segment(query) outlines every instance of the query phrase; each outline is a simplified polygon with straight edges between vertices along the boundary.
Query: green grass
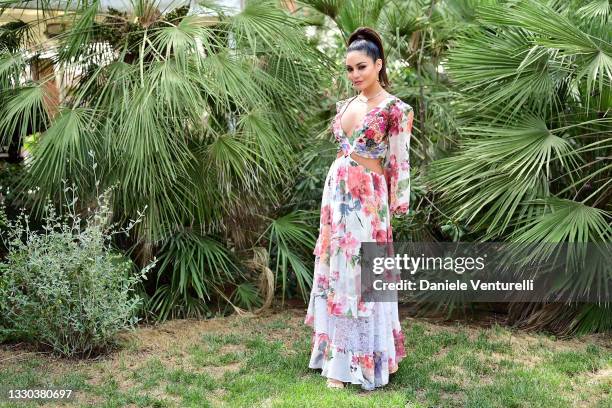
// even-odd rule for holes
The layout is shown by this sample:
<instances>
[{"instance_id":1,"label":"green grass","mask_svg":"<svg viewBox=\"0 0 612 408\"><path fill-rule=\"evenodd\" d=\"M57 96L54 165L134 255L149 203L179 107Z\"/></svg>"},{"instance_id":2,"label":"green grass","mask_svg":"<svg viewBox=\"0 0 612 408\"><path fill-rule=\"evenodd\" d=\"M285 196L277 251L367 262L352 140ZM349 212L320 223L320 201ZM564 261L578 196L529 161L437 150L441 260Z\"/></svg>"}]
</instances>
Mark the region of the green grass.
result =
<instances>
[{"instance_id":1,"label":"green grass","mask_svg":"<svg viewBox=\"0 0 612 408\"><path fill-rule=\"evenodd\" d=\"M452 326L438 325L414 319L404 321L407 355L387 386L372 392L364 392L356 385L340 390L327 389L320 371L309 369L310 328L302 324L303 316L293 310L266 317L234 316L209 322L175 321L156 328L140 329L124 340L125 347L114 354L92 361L62 360L25 351L0 352L0 383L16 388L69 388L75 390L77 398L66 405L101 407L254 407L399 407L612 407L612 351L592 336L570 340L557 340L548 335L522 333L497 325L487 329L456 325ZM5 400L0 407L40 406L42 403L10 403ZM50 406L60 405L54 401Z\"/></svg>"}]
</instances>

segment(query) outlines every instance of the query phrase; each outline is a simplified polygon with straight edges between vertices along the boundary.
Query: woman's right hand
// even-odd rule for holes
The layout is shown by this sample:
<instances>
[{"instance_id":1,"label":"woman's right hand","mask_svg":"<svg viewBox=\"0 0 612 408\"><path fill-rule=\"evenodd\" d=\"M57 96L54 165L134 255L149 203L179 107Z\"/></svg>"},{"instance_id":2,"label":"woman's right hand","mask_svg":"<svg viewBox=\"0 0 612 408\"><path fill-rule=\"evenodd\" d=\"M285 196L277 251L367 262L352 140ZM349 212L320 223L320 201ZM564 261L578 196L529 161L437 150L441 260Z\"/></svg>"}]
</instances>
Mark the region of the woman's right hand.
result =
<instances>
[{"instance_id":1,"label":"woman's right hand","mask_svg":"<svg viewBox=\"0 0 612 408\"><path fill-rule=\"evenodd\" d=\"M341 149L340 151L338 151L336 158L339 158L344 155L344 153Z\"/></svg>"}]
</instances>

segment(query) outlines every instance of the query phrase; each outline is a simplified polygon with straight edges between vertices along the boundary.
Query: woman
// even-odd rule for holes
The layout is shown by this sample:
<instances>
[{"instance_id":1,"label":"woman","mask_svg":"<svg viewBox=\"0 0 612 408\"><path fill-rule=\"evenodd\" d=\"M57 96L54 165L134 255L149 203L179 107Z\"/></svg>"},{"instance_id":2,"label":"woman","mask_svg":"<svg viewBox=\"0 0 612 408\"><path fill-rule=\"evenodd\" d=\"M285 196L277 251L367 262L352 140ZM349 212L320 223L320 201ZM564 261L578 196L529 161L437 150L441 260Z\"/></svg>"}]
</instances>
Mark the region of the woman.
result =
<instances>
[{"instance_id":1,"label":"woman","mask_svg":"<svg viewBox=\"0 0 612 408\"><path fill-rule=\"evenodd\" d=\"M322 375L328 378L327 387L342 388L345 383L359 384L363 389L371 390L389 383L389 374L397 372L399 362L405 357L404 338L399 320L397 302L363 302L360 297L360 266L359 251L361 242L389 243L393 241L390 216L408 212L410 187L409 168L409 146L413 117L412 107L384 90L388 86L382 42L379 35L373 29L361 27L349 36L346 60L348 77L360 92L357 96L337 102L337 112L332 124L332 131L339 144L339 152L326 177L322 200L319 237L313 253L316 257L312 290L305 323L313 327L312 349L309 368L322 368Z\"/></svg>"}]
</instances>

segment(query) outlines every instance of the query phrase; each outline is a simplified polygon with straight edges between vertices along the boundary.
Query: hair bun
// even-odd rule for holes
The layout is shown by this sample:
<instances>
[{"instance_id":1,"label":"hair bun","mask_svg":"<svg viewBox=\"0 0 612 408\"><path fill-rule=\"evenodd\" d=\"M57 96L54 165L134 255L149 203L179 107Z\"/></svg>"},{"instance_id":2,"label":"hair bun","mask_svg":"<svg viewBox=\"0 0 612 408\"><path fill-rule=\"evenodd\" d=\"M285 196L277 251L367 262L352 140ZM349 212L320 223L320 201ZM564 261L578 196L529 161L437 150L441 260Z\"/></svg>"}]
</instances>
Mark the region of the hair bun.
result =
<instances>
[{"instance_id":1,"label":"hair bun","mask_svg":"<svg viewBox=\"0 0 612 408\"><path fill-rule=\"evenodd\" d=\"M358 39L371 40L372 38L371 34L366 30L362 28L360 28L356 30L354 34L354 40Z\"/></svg>"},{"instance_id":2,"label":"hair bun","mask_svg":"<svg viewBox=\"0 0 612 408\"><path fill-rule=\"evenodd\" d=\"M375 44L379 49L382 48L382 41L379 34L371 28L367 27L359 27L351 33L347 42L347 46L348 45L357 40L364 40L369 41Z\"/></svg>"}]
</instances>

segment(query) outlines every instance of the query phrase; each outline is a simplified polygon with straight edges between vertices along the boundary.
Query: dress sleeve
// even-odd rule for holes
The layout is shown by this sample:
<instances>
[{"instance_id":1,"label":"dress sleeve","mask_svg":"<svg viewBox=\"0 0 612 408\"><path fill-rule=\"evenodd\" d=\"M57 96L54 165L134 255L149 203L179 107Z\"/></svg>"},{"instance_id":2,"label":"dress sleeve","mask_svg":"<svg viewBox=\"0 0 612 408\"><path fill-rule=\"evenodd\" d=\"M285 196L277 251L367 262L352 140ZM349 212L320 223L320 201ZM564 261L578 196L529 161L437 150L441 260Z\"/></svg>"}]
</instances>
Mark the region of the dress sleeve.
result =
<instances>
[{"instance_id":1,"label":"dress sleeve","mask_svg":"<svg viewBox=\"0 0 612 408\"><path fill-rule=\"evenodd\" d=\"M384 171L387 182L389 197L389 208L392 216L407 213L409 209L410 199L410 163L409 154L414 112L412 107L401 100L397 103L392 105L390 111L388 129L388 141L389 145L386 154L384 166Z\"/></svg>"}]
</instances>

